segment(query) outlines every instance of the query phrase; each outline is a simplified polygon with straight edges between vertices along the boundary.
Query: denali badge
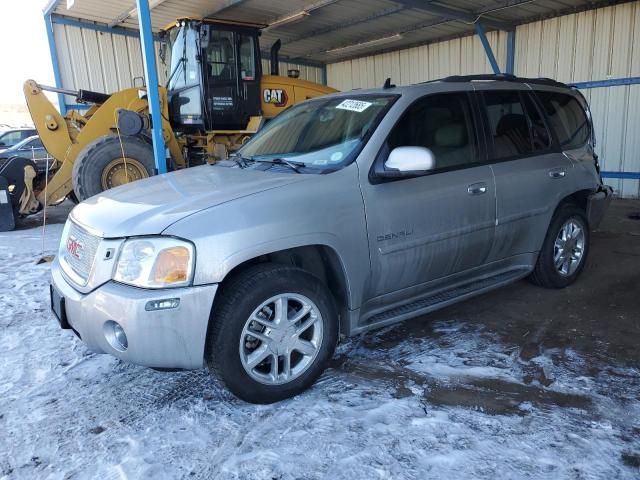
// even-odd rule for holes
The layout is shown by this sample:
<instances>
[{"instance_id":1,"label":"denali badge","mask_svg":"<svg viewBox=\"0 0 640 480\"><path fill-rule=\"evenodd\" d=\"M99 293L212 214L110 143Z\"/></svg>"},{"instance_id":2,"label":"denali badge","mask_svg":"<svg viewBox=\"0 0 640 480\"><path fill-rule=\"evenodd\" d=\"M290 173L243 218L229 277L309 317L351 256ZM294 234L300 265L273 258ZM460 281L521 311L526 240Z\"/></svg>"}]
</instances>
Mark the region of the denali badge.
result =
<instances>
[{"instance_id":1,"label":"denali badge","mask_svg":"<svg viewBox=\"0 0 640 480\"><path fill-rule=\"evenodd\" d=\"M413 229L409 230L404 230L396 232L376 236L377 241L380 242L396 239L405 239L413 234Z\"/></svg>"},{"instance_id":2,"label":"denali badge","mask_svg":"<svg viewBox=\"0 0 640 480\"><path fill-rule=\"evenodd\" d=\"M70 236L67 241L67 250L70 255L78 260L82 258L83 244L77 240L74 236Z\"/></svg>"}]
</instances>

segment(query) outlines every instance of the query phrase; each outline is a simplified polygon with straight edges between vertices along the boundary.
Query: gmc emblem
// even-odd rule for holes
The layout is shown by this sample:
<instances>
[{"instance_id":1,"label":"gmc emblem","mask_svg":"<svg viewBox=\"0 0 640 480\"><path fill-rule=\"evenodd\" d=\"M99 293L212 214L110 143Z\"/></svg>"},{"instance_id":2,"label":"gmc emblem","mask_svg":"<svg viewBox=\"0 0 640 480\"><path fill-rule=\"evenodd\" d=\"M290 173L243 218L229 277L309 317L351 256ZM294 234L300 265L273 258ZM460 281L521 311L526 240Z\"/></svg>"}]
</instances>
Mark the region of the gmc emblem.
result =
<instances>
[{"instance_id":1,"label":"gmc emblem","mask_svg":"<svg viewBox=\"0 0 640 480\"><path fill-rule=\"evenodd\" d=\"M83 245L74 236L69 236L67 243L67 250L70 255L75 258L79 260L82 256Z\"/></svg>"}]
</instances>

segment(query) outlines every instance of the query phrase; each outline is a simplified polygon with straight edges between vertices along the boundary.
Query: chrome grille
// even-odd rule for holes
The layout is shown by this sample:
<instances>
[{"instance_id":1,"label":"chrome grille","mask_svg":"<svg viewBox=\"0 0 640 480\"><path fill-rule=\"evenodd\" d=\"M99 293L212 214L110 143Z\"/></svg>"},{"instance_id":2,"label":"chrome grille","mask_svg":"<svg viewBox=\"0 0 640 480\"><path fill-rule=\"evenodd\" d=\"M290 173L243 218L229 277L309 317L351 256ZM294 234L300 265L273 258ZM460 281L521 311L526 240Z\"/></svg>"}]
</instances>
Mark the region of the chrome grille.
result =
<instances>
[{"instance_id":1,"label":"chrome grille","mask_svg":"<svg viewBox=\"0 0 640 480\"><path fill-rule=\"evenodd\" d=\"M101 238L88 232L71 221L66 235L60 249L60 254L66 265L86 284L94 262L96 254Z\"/></svg>"}]
</instances>

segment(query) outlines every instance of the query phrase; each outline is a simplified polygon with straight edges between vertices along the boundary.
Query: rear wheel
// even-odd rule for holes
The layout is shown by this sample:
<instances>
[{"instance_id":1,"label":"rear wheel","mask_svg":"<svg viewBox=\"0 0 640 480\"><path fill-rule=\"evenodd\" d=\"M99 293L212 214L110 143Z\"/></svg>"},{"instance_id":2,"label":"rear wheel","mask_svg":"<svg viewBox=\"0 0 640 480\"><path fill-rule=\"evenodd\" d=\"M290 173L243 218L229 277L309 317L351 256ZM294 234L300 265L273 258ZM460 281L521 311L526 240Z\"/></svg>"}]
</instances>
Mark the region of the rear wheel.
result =
<instances>
[{"instance_id":1,"label":"rear wheel","mask_svg":"<svg viewBox=\"0 0 640 480\"><path fill-rule=\"evenodd\" d=\"M124 136L120 139L116 136L108 135L100 138L90 144L79 154L74 163L72 173L74 191L78 200L82 201L103 191L153 175L155 165L152 146L139 137Z\"/></svg>"},{"instance_id":2,"label":"rear wheel","mask_svg":"<svg viewBox=\"0 0 640 480\"><path fill-rule=\"evenodd\" d=\"M232 279L224 286L213 312L207 342L207 363L211 371L219 376L232 393L245 400L254 403L271 403L299 394L310 386L324 370L334 351L337 340L337 314L331 297L325 286L316 278L305 271L294 267L265 264L249 268Z\"/></svg>"},{"instance_id":3,"label":"rear wheel","mask_svg":"<svg viewBox=\"0 0 640 480\"><path fill-rule=\"evenodd\" d=\"M572 204L563 204L555 213L546 236L535 268L529 279L534 283L547 288L563 288L573 283L577 278L584 267L589 248L590 236L588 222L583 210Z\"/></svg>"}]
</instances>

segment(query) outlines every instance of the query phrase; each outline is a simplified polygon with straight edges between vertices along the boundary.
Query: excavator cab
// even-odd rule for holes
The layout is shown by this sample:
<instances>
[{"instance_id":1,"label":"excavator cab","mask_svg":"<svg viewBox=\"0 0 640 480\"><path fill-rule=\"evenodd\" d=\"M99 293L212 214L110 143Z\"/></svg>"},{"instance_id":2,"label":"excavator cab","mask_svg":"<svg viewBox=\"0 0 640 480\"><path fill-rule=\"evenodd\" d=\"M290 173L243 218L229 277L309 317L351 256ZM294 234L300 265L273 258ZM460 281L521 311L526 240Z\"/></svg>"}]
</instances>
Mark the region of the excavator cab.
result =
<instances>
[{"instance_id":1,"label":"excavator cab","mask_svg":"<svg viewBox=\"0 0 640 480\"><path fill-rule=\"evenodd\" d=\"M260 26L256 25L207 20L180 19L175 26L164 33L169 53L167 85L171 123L182 130L235 130L244 129L252 116L259 116L261 111L260 80L262 76L259 43Z\"/></svg>"}]
</instances>

